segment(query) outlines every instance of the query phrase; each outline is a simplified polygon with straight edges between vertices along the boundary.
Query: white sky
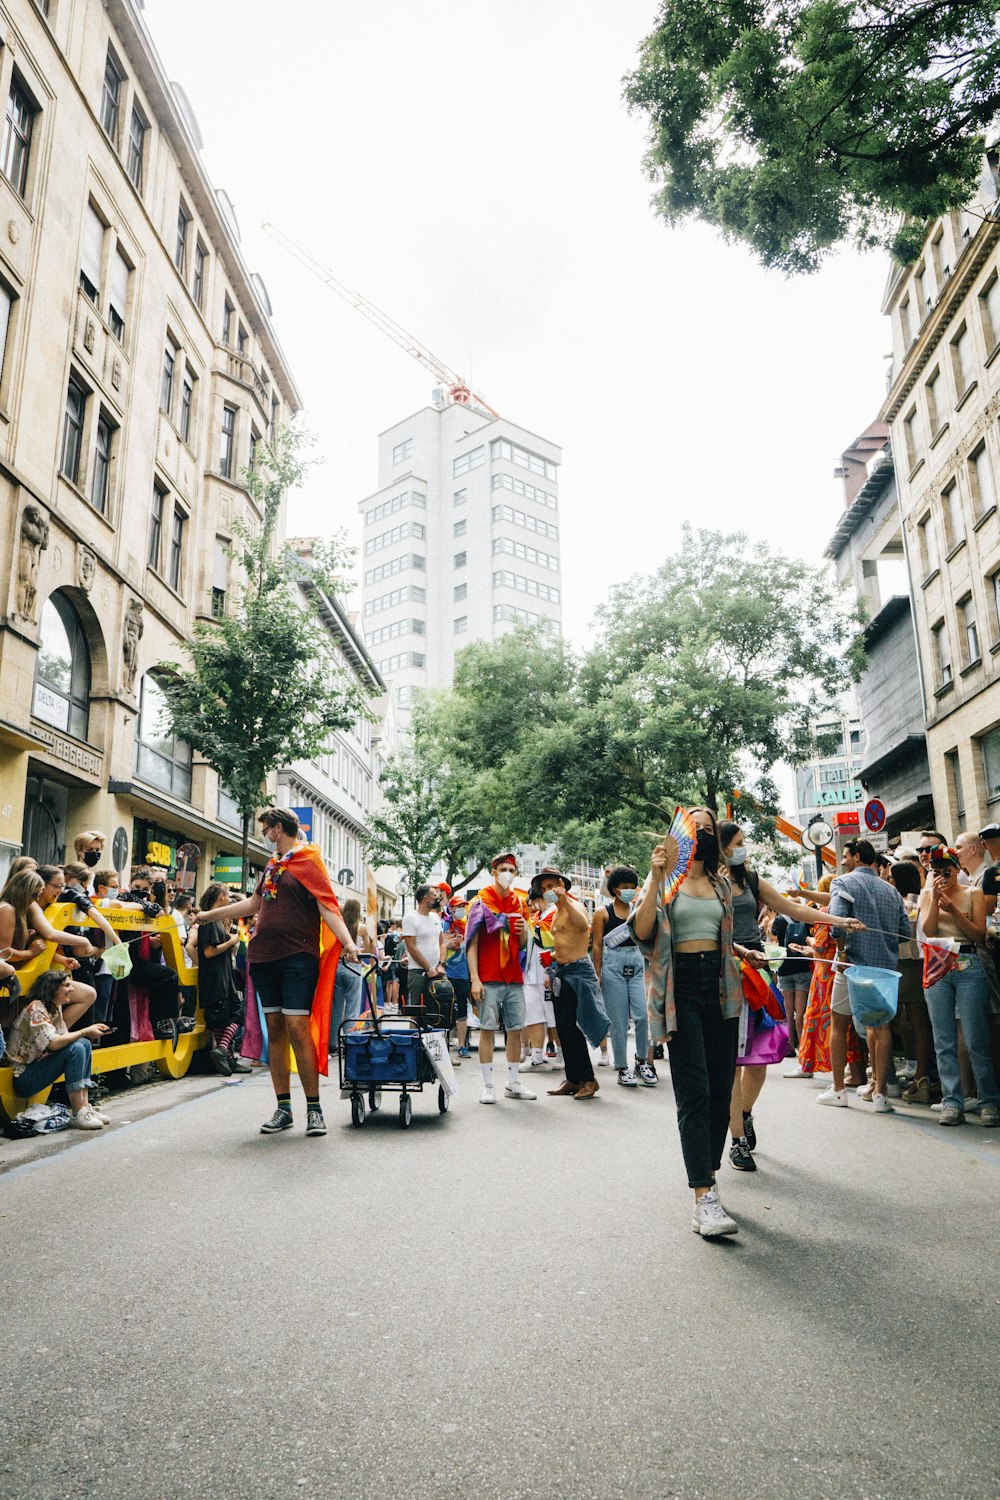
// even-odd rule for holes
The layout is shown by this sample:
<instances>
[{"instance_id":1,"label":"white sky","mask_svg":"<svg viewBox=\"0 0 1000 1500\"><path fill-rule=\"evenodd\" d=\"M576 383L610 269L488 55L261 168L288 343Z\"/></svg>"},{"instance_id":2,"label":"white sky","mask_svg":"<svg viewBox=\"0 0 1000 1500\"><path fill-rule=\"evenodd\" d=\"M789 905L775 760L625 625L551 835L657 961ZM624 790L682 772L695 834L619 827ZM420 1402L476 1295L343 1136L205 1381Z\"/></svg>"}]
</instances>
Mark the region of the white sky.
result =
<instances>
[{"instance_id":1,"label":"white sky","mask_svg":"<svg viewBox=\"0 0 1000 1500\"><path fill-rule=\"evenodd\" d=\"M431 376L312 276L259 229L270 218L467 377L500 413L564 445L561 494L565 631L578 645L586 642L591 614L610 584L656 566L674 547L683 520L766 537L783 550L817 561L843 503L831 471L838 454L878 413L890 333L878 310L886 269L881 258L842 254L817 276L788 282L701 227L668 233L652 215L641 165L643 130L622 108L620 83L656 13L655 0L482 0L460 7L418 0L311 0L145 0L147 21L170 76L184 85L202 129L208 174L235 202L247 262L269 286L277 335L288 356L326 463L291 509L292 532L319 535L345 525L358 537L356 501L376 488L376 434L430 400Z\"/></svg>"}]
</instances>

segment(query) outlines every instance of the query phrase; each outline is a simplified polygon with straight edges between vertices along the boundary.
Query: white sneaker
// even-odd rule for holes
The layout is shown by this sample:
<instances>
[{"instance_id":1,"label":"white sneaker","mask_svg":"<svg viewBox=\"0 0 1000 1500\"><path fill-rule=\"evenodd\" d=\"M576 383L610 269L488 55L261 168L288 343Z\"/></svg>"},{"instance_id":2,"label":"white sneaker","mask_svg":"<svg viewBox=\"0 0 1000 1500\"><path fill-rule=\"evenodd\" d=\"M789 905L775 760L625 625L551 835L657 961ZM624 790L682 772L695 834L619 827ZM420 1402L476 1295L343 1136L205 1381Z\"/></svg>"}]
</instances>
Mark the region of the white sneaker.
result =
<instances>
[{"instance_id":1,"label":"white sneaker","mask_svg":"<svg viewBox=\"0 0 1000 1500\"><path fill-rule=\"evenodd\" d=\"M790 1079L809 1078L811 1079L814 1075L812 1070L806 1070L802 1068L801 1064L795 1062L794 1066L784 1071L782 1077Z\"/></svg>"},{"instance_id":2,"label":"white sneaker","mask_svg":"<svg viewBox=\"0 0 1000 1500\"><path fill-rule=\"evenodd\" d=\"M610 1059L608 1053L605 1051L599 1051L598 1066L605 1067L610 1066Z\"/></svg>"},{"instance_id":3,"label":"white sneaker","mask_svg":"<svg viewBox=\"0 0 1000 1500\"><path fill-rule=\"evenodd\" d=\"M549 1060L544 1058L540 1060L534 1060L530 1059L520 1064L521 1071L547 1071L549 1068Z\"/></svg>"},{"instance_id":4,"label":"white sneaker","mask_svg":"<svg viewBox=\"0 0 1000 1500\"><path fill-rule=\"evenodd\" d=\"M95 1106L91 1104L90 1108L102 1125L108 1125L111 1123L111 1119L104 1113Z\"/></svg>"},{"instance_id":5,"label":"white sneaker","mask_svg":"<svg viewBox=\"0 0 1000 1500\"><path fill-rule=\"evenodd\" d=\"M871 1099L872 1111L876 1113L889 1113L894 1112L893 1107L889 1102L887 1096L883 1094L873 1093Z\"/></svg>"},{"instance_id":6,"label":"white sneaker","mask_svg":"<svg viewBox=\"0 0 1000 1500\"><path fill-rule=\"evenodd\" d=\"M483 1087L480 1098L480 1104L495 1104L496 1100L495 1087L491 1084Z\"/></svg>"},{"instance_id":7,"label":"white sneaker","mask_svg":"<svg viewBox=\"0 0 1000 1500\"><path fill-rule=\"evenodd\" d=\"M506 1085L504 1090L506 1097L521 1099L534 1100L538 1097L535 1092L529 1089L518 1079L515 1083Z\"/></svg>"},{"instance_id":8,"label":"white sneaker","mask_svg":"<svg viewBox=\"0 0 1000 1500\"><path fill-rule=\"evenodd\" d=\"M870 1082L857 1090L857 1098L866 1102L871 1102L875 1093L875 1088L874 1083Z\"/></svg>"},{"instance_id":9,"label":"white sneaker","mask_svg":"<svg viewBox=\"0 0 1000 1500\"><path fill-rule=\"evenodd\" d=\"M816 1100L817 1104L838 1107L848 1107L848 1103L845 1090L836 1090L832 1085L817 1095Z\"/></svg>"},{"instance_id":10,"label":"white sneaker","mask_svg":"<svg viewBox=\"0 0 1000 1500\"><path fill-rule=\"evenodd\" d=\"M100 1130L103 1126L103 1122L91 1106L87 1105L71 1115L69 1127L84 1130Z\"/></svg>"},{"instance_id":11,"label":"white sneaker","mask_svg":"<svg viewBox=\"0 0 1000 1500\"><path fill-rule=\"evenodd\" d=\"M738 1226L722 1207L717 1188L713 1187L696 1202L692 1222L692 1230L705 1238L719 1237L738 1233Z\"/></svg>"}]
</instances>

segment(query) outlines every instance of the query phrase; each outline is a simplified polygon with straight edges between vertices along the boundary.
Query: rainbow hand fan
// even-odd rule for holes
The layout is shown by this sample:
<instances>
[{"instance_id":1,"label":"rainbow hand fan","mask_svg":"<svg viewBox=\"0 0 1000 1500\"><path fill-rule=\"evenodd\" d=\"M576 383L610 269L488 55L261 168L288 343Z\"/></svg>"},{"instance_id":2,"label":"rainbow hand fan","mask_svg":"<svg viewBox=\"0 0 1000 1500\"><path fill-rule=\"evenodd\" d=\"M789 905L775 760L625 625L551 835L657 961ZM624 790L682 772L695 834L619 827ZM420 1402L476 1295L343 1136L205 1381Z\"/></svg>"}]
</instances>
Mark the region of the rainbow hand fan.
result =
<instances>
[{"instance_id":1,"label":"rainbow hand fan","mask_svg":"<svg viewBox=\"0 0 1000 1500\"><path fill-rule=\"evenodd\" d=\"M683 807L677 806L669 831L662 842L667 852L667 864L663 880L663 900L665 904L672 900L687 874L694 857L698 829L693 815Z\"/></svg>"}]
</instances>

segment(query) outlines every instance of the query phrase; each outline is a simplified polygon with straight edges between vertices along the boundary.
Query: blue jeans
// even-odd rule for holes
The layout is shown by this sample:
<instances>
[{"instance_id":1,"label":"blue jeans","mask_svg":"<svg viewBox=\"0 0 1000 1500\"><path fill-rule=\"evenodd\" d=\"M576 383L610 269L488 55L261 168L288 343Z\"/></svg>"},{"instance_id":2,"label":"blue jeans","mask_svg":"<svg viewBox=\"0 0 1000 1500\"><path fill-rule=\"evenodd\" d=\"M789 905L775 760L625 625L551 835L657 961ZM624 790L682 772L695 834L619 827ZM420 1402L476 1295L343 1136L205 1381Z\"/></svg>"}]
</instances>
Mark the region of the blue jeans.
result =
<instances>
[{"instance_id":1,"label":"blue jeans","mask_svg":"<svg viewBox=\"0 0 1000 1500\"><path fill-rule=\"evenodd\" d=\"M343 1022L357 1019L361 1011L362 989L362 971L341 960L337 966L331 1012L330 1031L330 1046L337 1047L340 1039L339 1028Z\"/></svg>"},{"instance_id":2,"label":"blue jeans","mask_svg":"<svg viewBox=\"0 0 1000 1500\"><path fill-rule=\"evenodd\" d=\"M636 1053L640 1059L645 1060L648 1052L648 1017L645 993L643 957L635 945L623 945L617 948L604 949L602 955L601 988L610 1024L610 1034L615 1069L628 1067L627 1040L629 1020L634 1020ZM626 975L625 969L632 969L631 975Z\"/></svg>"},{"instance_id":3,"label":"blue jeans","mask_svg":"<svg viewBox=\"0 0 1000 1500\"><path fill-rule=\"evenodd\" d=\"M91 1041L86 1038L78 1038L65 1047L54 1051L48 1051L41 1057L26 1067L14 1080L14 1091L20 1098L27 1098L47 1088L64 1074L68 1092L85 1089L93 1083L90 1075L92 1054Z\"/></svg>"},{"instance_id":4,"label":"blue jeans","mask_svg":"<svg viewBox=\"0 0 1000 1500\"><path fill-rule=\"evenodd\" d=\"M924 993L930 1017L944 1104L962 1110L964 1103L957 1049L956 1009L961 1022L964 1038L974 1072L980 1105L1000 1106L1000 1097L992 1061L989 1019L989 985L977 959L964 971L952 970Z\"/></svg>"}]
</instances>

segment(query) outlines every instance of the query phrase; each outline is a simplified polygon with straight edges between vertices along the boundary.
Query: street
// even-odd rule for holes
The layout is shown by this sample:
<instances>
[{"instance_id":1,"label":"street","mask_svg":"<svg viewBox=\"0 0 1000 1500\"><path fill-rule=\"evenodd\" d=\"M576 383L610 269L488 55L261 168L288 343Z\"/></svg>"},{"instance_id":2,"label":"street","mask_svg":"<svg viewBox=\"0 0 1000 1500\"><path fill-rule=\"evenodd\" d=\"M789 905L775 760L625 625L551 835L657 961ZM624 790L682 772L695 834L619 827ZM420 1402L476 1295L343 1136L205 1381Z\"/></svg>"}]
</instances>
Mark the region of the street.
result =
<instances>
[{"instance_id":1,"label":"street","mask_svg":"<svg viewBox=\"0 0 1000 1500\"><path fill-rule=\"evenodd\" d=\"M37 1500L376 1495L438 1496L735 1497L985 1497L998 1493L995 1351L1000 1305L996 1271L1000 1135L970 1126L943 1132L925 1110L886 1116L815 1108L815 1086L771 1074L756 1112L759 1172L721 1171L722 1199L741 1226L736 1241L706 1243L693 1234L666 1064L658 1091L624 1091L601 1069L601 1094L586 1104L544 1096L560 1074L538 1075L539 1101L480 1106L475 1061L461 1067L459 1096L443 1119L430 1090L415 1100L412 1129L400 1131L394 1095L357 1131L334 1086L323 1091L330 1136L306 1140L301 1093L295 1093L296 1131L272 1139L257 1134L274 1101L264 1074L218 1087L207 1079L157 1087L155 1112L141 1119L136 1097L111 1099L112 1129L24 1159L22 1143L0 1142L0 1162L25 1161L2 1177L7 1390L0 1419L0 1470L7 1493Z\"/></svg>"}]
</instances>

